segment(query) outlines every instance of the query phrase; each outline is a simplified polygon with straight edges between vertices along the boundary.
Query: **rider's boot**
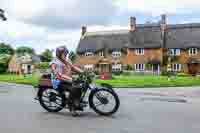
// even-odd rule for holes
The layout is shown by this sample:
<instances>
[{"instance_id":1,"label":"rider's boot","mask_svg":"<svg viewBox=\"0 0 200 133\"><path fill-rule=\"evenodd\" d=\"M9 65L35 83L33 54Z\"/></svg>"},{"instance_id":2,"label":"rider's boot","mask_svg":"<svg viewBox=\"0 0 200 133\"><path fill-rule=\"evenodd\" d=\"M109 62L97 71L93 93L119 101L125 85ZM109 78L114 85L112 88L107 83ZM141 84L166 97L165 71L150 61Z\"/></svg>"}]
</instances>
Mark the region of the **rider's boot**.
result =
<instances>
[{"instance_id":1,"label":"rider's boot","mask_svg":"<svg viewBox=\"0 0 200 133\"><path fill-rule=\"evenodd\" d=\"M72 116L77 117L75 116L79 116L78 112L77 112L74 110L72 110Z\"/></svg>"},{"instance_id":2,"label":"rider's boot","mask_svg":"<svg viewBox=\"0 0 200 133\"><path fill-rule=\"evenodd\" d=\"M83 111L83 106L81 106L80 100L74 100L74 106L75 110Z\"/></svg>"}]
</instances>

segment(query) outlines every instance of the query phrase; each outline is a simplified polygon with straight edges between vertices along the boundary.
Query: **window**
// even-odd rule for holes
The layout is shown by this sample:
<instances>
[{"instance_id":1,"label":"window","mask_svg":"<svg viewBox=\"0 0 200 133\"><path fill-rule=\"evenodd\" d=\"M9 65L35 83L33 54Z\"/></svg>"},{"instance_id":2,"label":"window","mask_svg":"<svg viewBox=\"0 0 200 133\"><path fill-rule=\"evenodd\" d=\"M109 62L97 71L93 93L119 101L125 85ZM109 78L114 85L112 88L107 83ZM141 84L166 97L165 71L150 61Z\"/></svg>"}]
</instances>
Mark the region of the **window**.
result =
<instances>
[{"instance_id":1,"label":"window","mask_svg":"<svg viewBox=\"0 0 200 133\"><path fill-rule=\"evenodd\" d=\"M122 65L120 64L113 64L112 67L112 71L116 72L117 71L121 71L122 69Z\"/></svg>"},{"instance_id":2,"label":"window","mask_svg":"<svg viewBox=\"0 0 200 133\"><path fill-rule=\"evenodd\" d=\"M146 65L142 64L135 64L135 70L138 71L144 71L144 66Z\"/></svg>"},{"instance_id":3,"label":"window","mask_svg":"<svg viewBox=\"0 0 200 133\"><path fill-rule=\"evenodd\" d=\"M112 54L113 57L120 57L121 55L121 51L113 51Z\"/></svg>"},{"instance_id":4,"label":"window","mask_svg":"<svg viewBox=\"0 0 200 133\"><path fill-rule=\"evenodd\" d=\"M88 71L92 71L93 69L93 65L91 64L86 64L88 65L84 65L84 70Z\"/></svg>"},{"instance_id":5,"label":"window","mask_svg":"<svg viewBox=\"0 0 200 133\"><path fill-rule=\"evenodd\" d=\"M171 64L171 67L172 71L181 71L181 64Z\"/></svg>"},{"instance_id":6,"label":"window","mask_svg":"<svg viewBox=\"0 0 200 133\"><path fill-rule=\"evenodd\" d=\"M94 55L93 52L87 52L86 51L85 56L93 56Z\"/></svg>"},{"instance_id":7,"label":"window","mask_svg":"<svg viewBox=\"0 0 200 133\"><path fill-rule=\"evenodd\" d=\"M189 48L189 55L196 55L198 51L197 48Z\"/></svg>"},{"instance_id":8,"label":"window","mask_svg":"<svg viewBox=\"0 0 200 133\"><path fill-rule=\"evenodd\" d=\"M104 56L104 52L102 51L99 53L102 58Z\"/></svg>"},{"instance_id":9,"label":"window","mask_svg":"<svg viewBox=\"0 0 200 133\"><path fill-rule=\"evenodd\" d=\"M144 49L142 48L137 48L136 51L136 55L144 55Z\"/></svg>"},{"instance_id":10,"label":"window","mask_svg":"<svg viewBox=\"0 0 200 133\"><path fill-rule=\"evenodd\" d=\"M176 56L180 55L180 49L169 49L169 55L172 56Z\"/></svg>"}]
</instances>

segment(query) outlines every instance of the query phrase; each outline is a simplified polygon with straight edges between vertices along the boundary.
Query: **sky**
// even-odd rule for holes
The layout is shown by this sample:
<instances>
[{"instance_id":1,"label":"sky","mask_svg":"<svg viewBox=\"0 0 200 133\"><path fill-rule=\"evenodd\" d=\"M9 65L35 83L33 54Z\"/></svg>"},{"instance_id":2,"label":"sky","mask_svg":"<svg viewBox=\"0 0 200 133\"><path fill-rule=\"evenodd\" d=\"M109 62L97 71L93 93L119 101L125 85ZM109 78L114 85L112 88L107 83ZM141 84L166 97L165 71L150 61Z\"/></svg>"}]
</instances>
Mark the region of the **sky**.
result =
<instances>
[{"instance_id":1,"label":"sky","mask_svg":"<svg viewBox=\"0 0 200 133\"><path fill-rule=\"evenodd\" d=\"M167 14L167 22L171 24L180 23L195 23L200 22L200 1L196 0L126 0L0 0L0 8L4 9L6 13L8 20L4 22L0 21L0 41L11 45L15 48L21 46L26 46L33 47L38 54L46 49L54 49L58 46L62 45L66 45L68 49L74 51L76 48L80 39L81 31L81 26L87 26L87 30L90 32L95 31L119 29L127 29L129 25L129 20L130 16L136 16L136 23L144 23L148 21L153 22L159 22L161 14Z\"/></svg>"}]
</instances>

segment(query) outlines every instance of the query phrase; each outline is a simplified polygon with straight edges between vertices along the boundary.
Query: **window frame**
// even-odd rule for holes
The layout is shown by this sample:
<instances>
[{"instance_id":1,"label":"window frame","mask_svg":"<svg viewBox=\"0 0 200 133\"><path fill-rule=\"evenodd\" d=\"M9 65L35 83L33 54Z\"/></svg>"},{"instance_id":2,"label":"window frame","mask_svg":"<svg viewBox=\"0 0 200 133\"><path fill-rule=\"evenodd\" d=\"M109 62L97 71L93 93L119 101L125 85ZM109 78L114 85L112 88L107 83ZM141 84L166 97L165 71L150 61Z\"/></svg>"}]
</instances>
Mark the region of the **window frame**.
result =
<instances>
[{"instance_id":1,"label":"window frame","mask_svg":"<svg viewBox=\"0 0 200 133\"><path fill-rule=\"evenodd\" d=\"M122 71L122 64L112 64L112 70L113 72L117 72Z\"/></svg>"},{"instance_id":2,"label":"window frame","mask_svg":"<svg viewBox=\"0 0 200 133\"><path fill-rule=\"evenodd\" d=\"M180 72L182 69L182 64L171 64L171 70L176 72ZM178 69L177 70L177 68L178 68Z\"/></svg>"},{"instance_id":3,"label":"window frame","mask_svg":"<svg viewBox=\"0 0 200 133\"><path fill-rule=\"evenodd\" d=\"M93 52L85 52L85 56L87 57L91 57L95 55L94 54Z\"/></svg>"},{"instance_id":4,"label":"window frame","mask_svg":"<svg viewBox=\"0 0 200 133\"><path fill-rule=\"evenodd\" d=\"M136 71L144 71L145 69L145 64L134 64L135 70ZM139 67L139 68L138 69L138 67Z\"/></svg>"},{"instance_id":5,"label":"window frame","mask_svg":"<svg viewBox=\"0 0 200 133\"><path fill-rule=\"evenodd\" d=\"M100 51L99 55L100 57L104 57L104 51Z\"/></svg>"},{"instance_id":6,"label":"window frame","mask_svg":"<svg viewBox=\"0 0 200 133\"><path fill-rule=\"evenodd\" d=\"M121 51L113 51L112 53L112 57L121 57Z\"/></svg>"},{"instance_id":7,"label":"window frame","mask_svg":"<svg viewBox=\"0 0 200 133\"><path fill-rule=\"evenodd\" d=\"M189 56L193 56L198 54L198 49L196 48L189 48L188 53L189 51ZM195 51L195 52L194 53L194 51Z\"/></svg>"},{"instance_id":8,"label":"window frame","mask_svg":"<svg viewBox=\"0 0 200 133\"><path fill-rule=\"evenodd\" d=\"M169 55L172 56L179 56L181 53L181 49L179 48L171 48L173 49L169 49Z\"/></svg>"},{"instance_id":9,"label":"window frame","mask_svg":"<svg viewBox=\"0 0 200 133\"><path fill-rule=\"evenodd\" d=\"M144 55L144 48L136 48L135 51L136 55Z\"/></svg>"}]
</instances>

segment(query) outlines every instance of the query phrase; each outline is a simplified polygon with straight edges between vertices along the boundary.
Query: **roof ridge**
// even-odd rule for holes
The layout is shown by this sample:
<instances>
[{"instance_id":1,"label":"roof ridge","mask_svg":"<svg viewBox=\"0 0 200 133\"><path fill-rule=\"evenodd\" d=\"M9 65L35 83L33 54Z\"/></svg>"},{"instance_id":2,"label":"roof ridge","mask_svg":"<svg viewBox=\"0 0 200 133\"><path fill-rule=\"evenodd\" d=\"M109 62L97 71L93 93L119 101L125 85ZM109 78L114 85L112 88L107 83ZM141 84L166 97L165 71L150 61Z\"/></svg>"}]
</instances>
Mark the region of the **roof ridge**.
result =
<instances>
[{"instance_id":1,"label":"roof ridge","mask_svg":"<svg viewBox=\"0 0 200 133\"><path fill-rule=\"evenodd\" d=\"M115 29L113 30L108 30L98 31L86 32L84 36L89 36L102 35L108 35L111 34L109 35L116 34L125 34L129 32L129 30L127 29Z\"/></svg>"}]
</instances>

